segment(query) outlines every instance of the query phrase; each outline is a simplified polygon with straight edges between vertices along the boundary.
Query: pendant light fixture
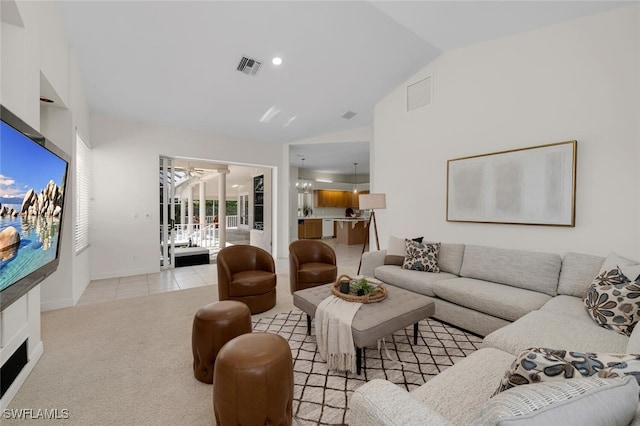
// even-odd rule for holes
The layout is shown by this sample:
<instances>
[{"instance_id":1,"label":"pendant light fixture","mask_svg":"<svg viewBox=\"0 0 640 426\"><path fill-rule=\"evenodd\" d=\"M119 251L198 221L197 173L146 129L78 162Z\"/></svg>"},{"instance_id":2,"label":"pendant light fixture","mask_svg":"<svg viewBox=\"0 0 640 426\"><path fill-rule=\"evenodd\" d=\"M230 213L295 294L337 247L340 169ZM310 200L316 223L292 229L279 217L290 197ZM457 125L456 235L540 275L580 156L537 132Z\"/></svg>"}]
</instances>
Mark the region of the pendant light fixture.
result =
<instances>
[{"instance_id":1,"label":"pendant light fixture","mask_svg":"<svg viewBox=\"0 0 640 426\"><path fill-rule=\"evenodd\" d=\"M358 193L356 184L357 180L356 170L358 162L354 162L354 169L353 192L354 194Z\"/></svg>"},{"instance_id":2,"label":"pendant light fixture","mask_svg":"<svg viewBox=\"0 0 640 426\"><path fill-rule=\"evenodd\" d=\"M307 182L304 177L304 164L305 158L303 157L301 158L300 179L296 183L296 187L302 190L304 194L305 193L309 193L312 185L311 182Z\"/></svg>"}]
</instances>

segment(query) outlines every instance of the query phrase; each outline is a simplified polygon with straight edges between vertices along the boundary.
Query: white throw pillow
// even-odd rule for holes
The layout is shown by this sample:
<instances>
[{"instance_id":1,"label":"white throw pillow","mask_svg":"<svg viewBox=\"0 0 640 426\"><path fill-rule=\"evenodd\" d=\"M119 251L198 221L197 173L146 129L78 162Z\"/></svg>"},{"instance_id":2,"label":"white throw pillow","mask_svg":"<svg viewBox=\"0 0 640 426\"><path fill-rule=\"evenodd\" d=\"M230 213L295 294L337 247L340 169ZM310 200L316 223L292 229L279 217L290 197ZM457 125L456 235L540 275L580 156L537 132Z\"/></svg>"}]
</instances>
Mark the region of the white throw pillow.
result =
<instances>
[{"instance_id":1,"label":"white throw pillow","mask_svg":"<svg viewBox=\"0 0 640 426\"><path fill-rule=\"evenodd\" d=\"M391 265L402 266L406 255L405 239L394 236L389 236L388 246L384 262L385 265ZM411 240L422 242L423 237L416 237Z\"/></svg>"},{"instance_id":2,"label":"white throw pillow","mask_svg":"<svg viewBox=\"0 0 640 426\"><path fill-rule=\"evenodd\" d=\"M609 270L615 268L619 266L623 267L628 266L640 265L640 262L633 260L620 256L614 252L612 250L605 260L602 266L601 265L600 273L604 272L605 270Z\"/></svg>"},{"instance_id":3,"label":"white throw pillow","mask_svg":"<svg viewBox=\"0 0 640 426\"><path fill-rule=\"evenodd\" d=\"M395 236L390 236L389 239L387 251L386 255L399 256L405 257L405 242L404 238L400 238Z\"/></svg>"},{"instance_id":4,"label":"white throw pillow","mask_svg":"<svg viewBox=\"0 0 640 426\"><path fill-rule=\"evenodd\" d=\"M631 281L637 281L640 277L640 265L628 265L626 266L622 265L618 265L618 269Z\"/></svg>"}]
</instances>

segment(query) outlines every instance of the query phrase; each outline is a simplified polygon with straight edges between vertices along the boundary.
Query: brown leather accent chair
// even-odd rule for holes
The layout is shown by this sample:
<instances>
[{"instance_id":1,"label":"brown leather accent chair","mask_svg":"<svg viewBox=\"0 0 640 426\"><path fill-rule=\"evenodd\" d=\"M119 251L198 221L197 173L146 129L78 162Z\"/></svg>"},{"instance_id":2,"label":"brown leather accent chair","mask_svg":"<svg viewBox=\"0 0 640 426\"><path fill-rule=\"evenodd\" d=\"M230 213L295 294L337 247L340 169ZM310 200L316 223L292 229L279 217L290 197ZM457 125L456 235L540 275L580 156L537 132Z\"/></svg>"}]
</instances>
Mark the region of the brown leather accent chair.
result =
<instances>
[{"instance_id":1,"label":"brown leather accent chair","mask_svg":"<svg viewBox=\"0 0 640 426\"><path fill-rule=\"evenodd\" d=\"M292 425L293 389L293 366L291 350L287 341L278 334L260 332L241 335L228 342L219 352L215 362L213 384L213 405L216 424L224 426L247 425Z\"/></svg>"},{"instance_id":2,"label":"brown leather accent chair","mask_svg":"<svg viewBox=\"0 0 640 426\"><path fill-rule=\"evenodd\" d=\"M334 250L329 246L321 241L313 240L298 240L291 243L289 247L290 257L290 285L292 294L296 291L309 288L328 283L335 282L337 275L336 256Z\"/></svg>"},{"instance_id":3,"label":"brown leather accent chair","mask_svg":"<svg viewBox=\"0 0 640 426\"><path fill-rule=\"evenodd\" d=\"M219 300L235 300L245 303L249 308L252 314L263 312L275 306L276 302L276 279L275 264L272 255L261 248L249 245L236 245L222 248L217 256L218 286Z\"/></svg>"},{"instance_id":4,"label":"brown leather accent chair","mask_svg":"<svg viewBox=\"0 0 640 426\"><path fill-rule=\"evenodd\" d=\"M252 327L250 310L246 304L236 301L227 300L210 303L197 311L194 317L192 332L192 350L194 360L193 364L194 376L203 383L212 384L215 360L217 355L224 344L242 334L251 333Z\"/></svg>"}]
</instances>

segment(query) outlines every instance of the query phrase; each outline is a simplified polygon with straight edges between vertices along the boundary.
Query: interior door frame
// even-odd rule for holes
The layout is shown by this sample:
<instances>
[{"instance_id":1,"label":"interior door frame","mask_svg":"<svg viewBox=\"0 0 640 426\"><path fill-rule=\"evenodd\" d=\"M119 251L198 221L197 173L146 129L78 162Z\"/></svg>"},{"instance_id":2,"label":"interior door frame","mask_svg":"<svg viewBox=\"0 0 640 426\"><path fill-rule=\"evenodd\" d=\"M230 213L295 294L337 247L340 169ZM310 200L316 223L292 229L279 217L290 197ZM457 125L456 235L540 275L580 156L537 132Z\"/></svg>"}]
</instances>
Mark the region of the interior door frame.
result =
<instances>
[{"instance_id":1,"label":"interior door frame","mask_svg":"<svg viewBox=\"0 0 640 426\"><path fill-rule=\"evenodd\" d=\"M174 158L160 156L160 164L162 171L163 184L162 187L163 191L161 205L162 218L164 223L162 225L161 243L162 257L163 261L161 265L161 270L173 269L175 264L175 254L174 250L175 234L173 230L175 222L175 188L174 165Z\"/></svg>"}]
</instances>

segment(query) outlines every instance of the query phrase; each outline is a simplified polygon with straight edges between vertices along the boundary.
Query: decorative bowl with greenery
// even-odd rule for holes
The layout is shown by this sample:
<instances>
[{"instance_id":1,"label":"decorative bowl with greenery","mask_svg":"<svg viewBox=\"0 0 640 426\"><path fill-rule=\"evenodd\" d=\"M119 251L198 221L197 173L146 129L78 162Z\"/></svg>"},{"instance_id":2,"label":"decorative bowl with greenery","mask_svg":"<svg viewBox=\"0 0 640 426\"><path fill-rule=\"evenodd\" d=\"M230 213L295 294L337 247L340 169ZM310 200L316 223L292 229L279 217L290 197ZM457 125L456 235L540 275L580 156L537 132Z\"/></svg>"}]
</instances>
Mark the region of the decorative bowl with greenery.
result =
<instances>
[{"instance_id":1,"label":"decorative bowl with greenery","mask_svg":"<svg viewBox=\"0 0 640 426\"><path fill-rule=\"evenodd\" d=\"M362 278L357 280L352 280L350 284L350 291L360 296L371 293L376 287L369 283L366 278Z\"/></svg>"}]
</instances>

